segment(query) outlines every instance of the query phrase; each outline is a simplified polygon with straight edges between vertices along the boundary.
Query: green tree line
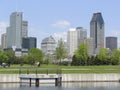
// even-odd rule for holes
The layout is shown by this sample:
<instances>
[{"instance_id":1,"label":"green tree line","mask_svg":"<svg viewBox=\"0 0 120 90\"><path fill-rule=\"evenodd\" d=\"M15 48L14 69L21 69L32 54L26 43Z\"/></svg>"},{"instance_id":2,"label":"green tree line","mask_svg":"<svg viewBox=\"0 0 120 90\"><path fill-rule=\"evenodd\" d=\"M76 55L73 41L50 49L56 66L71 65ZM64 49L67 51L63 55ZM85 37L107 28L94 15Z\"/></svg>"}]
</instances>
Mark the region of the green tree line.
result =
<instances>
[{"instance_id":1,"label":"green tree line","mask_svg":"<svg viewBox=\"0 0 120 90\"><path fill-rule=\"evenodd\" d=\"M109 49L105 48L101 48L99 54L98 55L90 56L88 54L88 48L86 44L81 44L75 52L74 56L72 57L72 61L71 65L77 66L81 65L85 66L83 65L119 65L120 63L120 49L116 49L111 52Z\"/></svg>"}]
</instances>

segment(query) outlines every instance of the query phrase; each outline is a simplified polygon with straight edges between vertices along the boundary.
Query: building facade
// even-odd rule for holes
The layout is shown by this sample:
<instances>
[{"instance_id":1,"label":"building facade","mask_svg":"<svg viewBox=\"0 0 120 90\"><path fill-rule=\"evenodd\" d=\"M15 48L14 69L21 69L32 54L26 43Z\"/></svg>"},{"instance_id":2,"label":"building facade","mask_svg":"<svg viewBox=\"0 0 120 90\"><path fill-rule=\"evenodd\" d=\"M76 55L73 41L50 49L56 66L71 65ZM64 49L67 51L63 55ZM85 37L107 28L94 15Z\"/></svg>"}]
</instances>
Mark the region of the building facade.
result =
<instances>
[{"instance_id":1,"label":"building facade","mask_svg":"<svg viewBox=\"0 0 120 90\"><path fill-rule=\"evenodd\" d=\"M88 38L84 40L84 43L88 44L87 45L88 51L88 55L91 56L92 56L94 51L93 42L93 38Z\"/></svg>"},{"instance_id":2,"label":"building facade","mask_svg":"<svg viewBox=\"0 0 120 90\"><path fill-rule=\"evenodd\" d=\"M100 50L100 48L104 48L104 21L101 13L94 13L92 18L90 22L90 37L93 38L94 52L94 54L98 54Z\"/></svg>"},{"instance_id":3,"label":"building facade","mask_svg":"<svg viewBox=\"0 0 120 90\"><path fill-rule=\"evenodd\" d=\"M1 48L4 49L6 48L6 33L5 33L1 35Z\"/></svg>"},{"instance_id":4,"label":"building facade","mask_svg":"<svg viewBox=\"0 0 120 90\"><path fill-rule=\"evenodd\" d=\"M115 49L117 49L117 37L106 37L106 48L108 48L112 51Z\"/></svg>"},{"instance_id":5,"label":"building facade","mask_svg":"<svg viewBox=\"0 0 120 90\"><path fill-rule=\"evenodd\" d=\"M22 37L28 37L28 21L22 21Z\"/></svg>"},{"instance_id":6,"label":"building facade","mask_svg":"<svg viewBox=\"0 0 120 90\"><path fill-rule=\"evenodd\" d=\"M86 29L85 29L82 27L78 27L76 28L78 41L78 46L84 42L84 41L87 37L87 33Z\"/></svg>"},{"instance_id":7,"label":"building facade","mask_svg":"<svg viewBox=\"0 0 120 90\"><path fill-rule=\"evenodd\" d=\"M78 45L78 40L77 36L78 38L76 29L70 29L67 33L67 37L68 51L69 55L72 56L74 55L74 51L77 49Z\"/></svg>"},{"instance_id":8,"label":"building facade","mask_svg":"<svg viewBox=\"0 0 120 90\"><path fill-rule=\"evenodd\" d=\"M56 43L55 39L51 36L49 37L48 37L42 40L41 45L41 50L42 50L44 54L55 54L56 48Z\"/></svg>"},{"instance_id":9,"label":"building facade","mask_svg":"<svg viewBox=\"0 0 120 90\"><path fill-rule=\"evenodd\" d=\"M23 38L22 39L22 47L23 49L27 49L30 50L32 48L36 48L37 44L37 39L34 37L25 37Z\"/></svg>"},{"instance_id":10,"label":"building facade","mask_svg":"<svg viewBox=\"0 0 120 90\"><path fill-rule=\"evenodd\" d=\"M28 32L27 28L28 30L28 22L27 21L23 21L23 17L22 12L13 12L10 16L10 24L8 28L7 26L7 30L6 34L7 32L6 36L7 40L6 38L7 48L17 47L15 48L22 48L22 39L23 37L27 37L27 32L28 34L27 30Z\"/></svg>"},{"instance_id":11,"label":"building facade","mask_svg":"<svg viewBox=\"0 0 120 90\"><path fill-rule=\"evenodd\" d=\"M70 56L73 56L75 51L76 50L77 50L79 45L83 43L85 42L83 41L87 38L87 34L86 29L81 28L83 27L78 27L75 29L70 29L67 33L67 37L68 51Z\"/></svg>"}]
</instances>

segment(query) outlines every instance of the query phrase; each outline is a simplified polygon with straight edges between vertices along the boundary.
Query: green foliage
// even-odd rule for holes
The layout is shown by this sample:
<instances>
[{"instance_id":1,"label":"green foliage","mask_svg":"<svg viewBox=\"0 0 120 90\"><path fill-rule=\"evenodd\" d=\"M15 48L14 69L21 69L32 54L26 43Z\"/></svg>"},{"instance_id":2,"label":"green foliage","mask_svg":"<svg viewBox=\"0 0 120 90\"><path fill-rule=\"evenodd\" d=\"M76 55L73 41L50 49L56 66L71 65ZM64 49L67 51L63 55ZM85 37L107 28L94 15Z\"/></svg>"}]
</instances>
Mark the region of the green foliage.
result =
<instances>
[{"instance_id":1,"label":"green foliage","mask_svg":"<svg viewBox=\"0 0 120 90\"><path fill-rule=\"evenodd\" d=\"M13 50L5 50L4 52L7 57L8 55L8 63L11 64L15 63L15 54Z\"/></svg>"},{"instance_id":2,"label":"green foliage","mask_svg":"<svg viewBox=\"0 0 120 90\"><path fill-rule=\"evenodd\" d=\"M4 52L0 52L0 63L4 63L2 62L7 63L8 63L8 57Z\"/></svg>"},{"instance_id":3,"label":"green foliage","mask_svg":"<svg viewBox=\"0 0 120 90\"><path fill-rule=\"evenodd\" d=\"M114 65L118 65L120 62L120 49L115 49L113 52L111 59L111 63Z\"/></svg>"},{"instance_id":4,"label":"green foliage","mask_svg":"<svg viewBox=\"0 0 120 90\"><path fill-rule=\"evenodd\" d=\"M61 38L58 42L58 47L56 49L56 59L59 59L60 61L61 64L61 59L65 59L63 58L67 57L67 52L65 48L64 43L62 39Z\"/></svg>"},{"instance_id":5,"label":"green foliage","mask_svg":"<svg viewBox=\"0 0 120 90\"><path fill-rule=\"evenodd\" d=\"M28 55L28 59L29 61L27 62L32 63L38 62L42 63L43 61L43 54L41 50L36 48L33 48L29 50Z\"/></svg>"},{"instance_id":6,"label":"green foliage","mask_svg":"<svg viewBox=\"0 0 120 90\"><path fill-rule=\"evenodd\" d=\"M99 54L98 55L98 59L101 61L99 63L102 65L106 65L110 64L110 50L106 48L101 48Z\"/></svg>"},{"instance_id":7,"label":"green foliage","mask_svg":"<svg viewBox=\"0 0 120 90\"><path fill-rule=\"evenodd\" d=\"M75 52L75 56L78 61L76 61L80 63L77 65L81 64L79 65L86 65L87 64L88 54L88 50L87 45L83 43L84 44L81 44Z\"/></svg>"}]
</instances>

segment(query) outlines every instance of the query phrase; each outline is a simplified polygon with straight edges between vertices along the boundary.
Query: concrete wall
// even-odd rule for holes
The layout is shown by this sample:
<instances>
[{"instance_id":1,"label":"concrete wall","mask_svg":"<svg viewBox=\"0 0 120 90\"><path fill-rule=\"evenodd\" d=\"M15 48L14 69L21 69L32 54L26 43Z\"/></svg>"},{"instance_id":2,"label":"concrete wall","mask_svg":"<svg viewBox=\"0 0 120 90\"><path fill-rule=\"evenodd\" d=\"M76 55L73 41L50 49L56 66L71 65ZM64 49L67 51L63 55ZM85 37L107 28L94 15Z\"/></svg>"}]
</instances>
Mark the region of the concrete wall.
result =
<instances>
[{"instance_id":1,"label":"concrete wall","mask_svg":"<svg viewBox=\"0 0 120 90\"><path fill-rule=\"evenodd\" d=\"M119 81L120 79L120 74L63 74L62 77L62 81Z\"/></svg>"},{"instance_id":2,"label":"concrete wall","mask_svg":"<svg viewBox=\"0 0 120 90\"><path fill-rule=\"evenodd\" d=\"M62 74L62 81L68 82L77 81L119 81L120 79L120 74ZM0 82L20 82L19 75L20 74L0 74Z\"/></svg>"}]
</instances>

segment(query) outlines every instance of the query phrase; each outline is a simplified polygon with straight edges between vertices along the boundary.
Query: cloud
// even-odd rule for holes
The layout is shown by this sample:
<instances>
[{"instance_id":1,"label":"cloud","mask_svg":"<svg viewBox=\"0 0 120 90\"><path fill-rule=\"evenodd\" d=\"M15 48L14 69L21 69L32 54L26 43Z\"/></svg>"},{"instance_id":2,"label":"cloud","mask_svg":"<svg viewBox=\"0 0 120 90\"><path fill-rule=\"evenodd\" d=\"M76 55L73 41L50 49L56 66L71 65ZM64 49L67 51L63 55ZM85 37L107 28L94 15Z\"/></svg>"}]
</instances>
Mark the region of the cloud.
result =
<instances>
[{"instance_id":1,"label":"cloud","mask_svg":"<svg viewBox=\"0 0 120 90\"><path fill-rule=\"evenodd\" d=\"M64 20L60 20L58 21L57 21L53 24L51 25L54 27L61 28L65 28L70 26L72 24L68 21Z\"/></svg>"},{"instance_id":2,"label":"cloud","mask_svg":"<svg viewBox=\"0 0 120 90\"><path fill-rule=\"evenodd\" d=\"M56 42L62 38L66 43L67 39L67 32L56 32L58 33L54 33L53 36L55 38Z\"/></svg>"},{"instance_id":3,"label":"cloud","mask_svg":"<svg viewBox=\"0 0 120 90\"><path fill-rule=\"evenodd\" d=\"M8 25L8 23L4 21L1 21L0 24L0 34L2 34L6 32L6 28Z\"/></svg>"}]
</instances>

